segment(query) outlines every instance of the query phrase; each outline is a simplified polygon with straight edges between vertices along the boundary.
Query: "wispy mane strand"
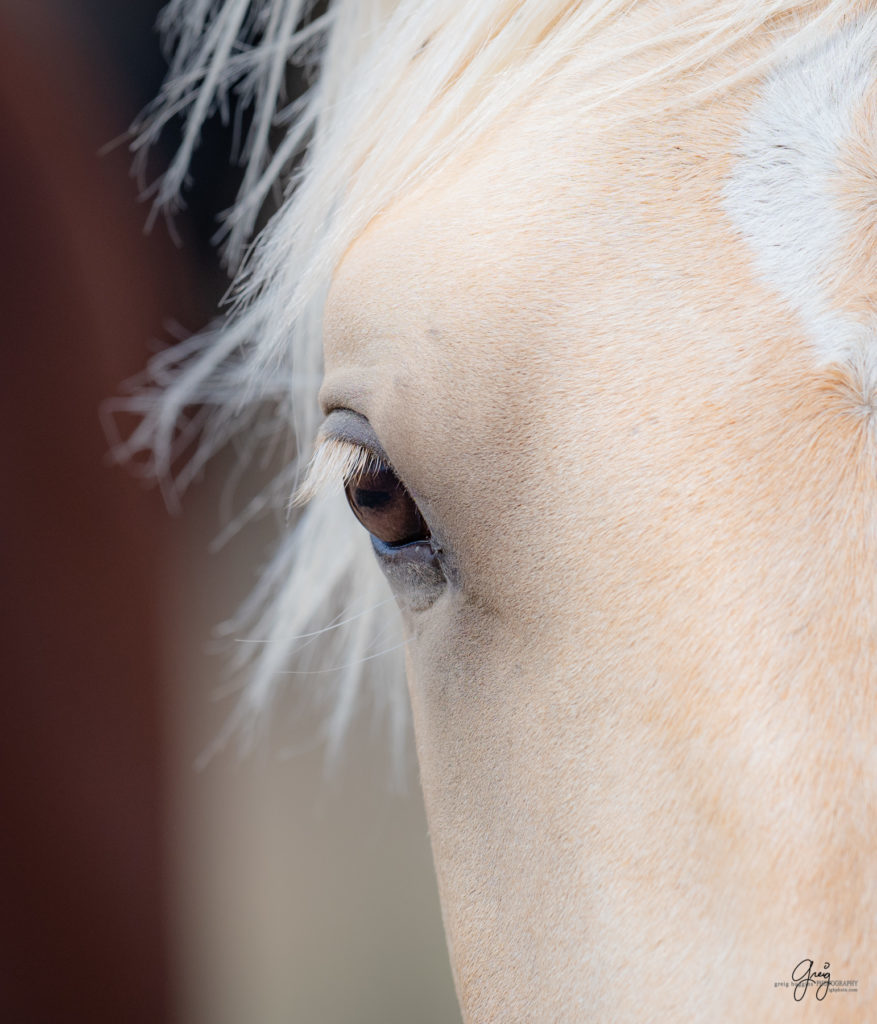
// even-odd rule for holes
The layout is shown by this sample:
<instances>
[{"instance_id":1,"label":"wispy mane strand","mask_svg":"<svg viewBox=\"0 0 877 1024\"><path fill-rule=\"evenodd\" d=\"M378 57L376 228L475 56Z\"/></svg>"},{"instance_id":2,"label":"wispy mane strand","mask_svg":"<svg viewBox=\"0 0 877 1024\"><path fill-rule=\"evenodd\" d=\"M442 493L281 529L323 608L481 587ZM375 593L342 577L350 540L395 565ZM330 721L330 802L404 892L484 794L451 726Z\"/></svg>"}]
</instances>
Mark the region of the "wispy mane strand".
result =
<instances>
[{"instance_id":1,"label":"wispy mane strand","mask_svg":"<svg viewBox=\"0 0 877 1024\"><path fill-rule=\"evenodd\" d=\"M343 252L377 214L468 145L562 69L574 64L582 90L580 109L595 108L625 91L683 74L721 56L742 40L782 24L789 45L852 8L846 0L678 0L669 21L668 5L627 0L540 0L539 4L491 0L339 0L315 18L313 0L171 0L159 20L171 56L169 77L157 101L140 122L135 149L141 156L172 118L182 118L183 139L176 157L154 191L158 208L177 205L206 118L242 102L253 106L252 126L241 148L245 169L240 192L221 229L228 264L239 269L229 315L223 324L155 360L152 381L127 402L142 422L121 449L125 456L148 450L162 475L184 459L183 485L227 440L255 429L287 437L292 459L253 507L285 507L313 445L319 419L316 397L321 371L321 316L329 280ZM385 667L369 660L391 614L385 587L363 535L338 494L317 497L286 535L240 621L258 643L239 717L249 718L269 703L278 678L296 652L296 638L337 620L329 659L342 666L328 736L337 746L364 676L373 675L380 693ZM620 18L654 9L656 31L648 41L619 53L591 43ZM656 55L645 71L622 86L607 86L598 72L645 50ZM284 93L289 65L300 66L313 81L306 94L288 103ZM284 199L245 257L258 215L272 193ZM193 405L207 409L197 442L181 425ZM396 724L404 720L404 698L389 698ZM317 660L327 645L309 645L305 658ZM296 157L302 160L291 189L289 172Z\"/></svg>"}]
</instances>

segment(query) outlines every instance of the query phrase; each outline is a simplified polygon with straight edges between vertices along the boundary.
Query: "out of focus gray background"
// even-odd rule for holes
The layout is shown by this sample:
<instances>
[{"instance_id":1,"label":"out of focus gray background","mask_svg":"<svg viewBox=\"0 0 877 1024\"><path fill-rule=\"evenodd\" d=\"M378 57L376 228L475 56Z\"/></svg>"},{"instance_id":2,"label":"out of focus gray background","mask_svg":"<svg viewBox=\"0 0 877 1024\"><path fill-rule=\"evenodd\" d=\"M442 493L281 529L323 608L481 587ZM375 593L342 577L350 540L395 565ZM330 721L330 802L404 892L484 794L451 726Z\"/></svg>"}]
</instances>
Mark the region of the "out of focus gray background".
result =
<instances>
[{"instance_id":1,"label":"out of focus gray background","mask_svg":"<svg viewBox=\"0 0 877 1024\"><path fill-rule=\"evenodd\" d=\"M458 1021L412 751L407 793L393 791L385 733L367 716L353 729L343 761L330 776L306 721L278 717L265 744L244 760L232 744L198 771L195 762L221 731L235 699L226 693L229 646L211 642L212 628L232 613L266 557L267 532L253 528L212 556L207 549L222 526L222 460L188 494L180 517L170 518L156 490L108 461L97 409L177 331L204 326L226 284L207 241L235 186L221 124L207 131L187 209L177 220L178 247L161 221L148 238L124 143L101 157L98 149L120 135L160 86L164 67L152 26L160 5L152 0L0 0L0 294L4 323L0 408L0 603L5 655L0 680L6 713L0 755L0 1021L55 1024L282 1024L451 1024ZM150 174L157 174L170 149L155 154Z\"/></svg>"}]
</instances>

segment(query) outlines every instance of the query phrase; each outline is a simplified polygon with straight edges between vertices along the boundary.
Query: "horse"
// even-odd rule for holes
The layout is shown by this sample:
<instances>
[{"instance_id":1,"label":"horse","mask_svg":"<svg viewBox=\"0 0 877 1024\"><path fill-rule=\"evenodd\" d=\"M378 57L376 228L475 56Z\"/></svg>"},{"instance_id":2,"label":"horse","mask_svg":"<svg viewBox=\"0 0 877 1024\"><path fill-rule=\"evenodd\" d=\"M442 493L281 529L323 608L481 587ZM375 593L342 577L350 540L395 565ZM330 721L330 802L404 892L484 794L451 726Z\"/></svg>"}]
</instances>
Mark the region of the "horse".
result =
<instances>
[{"instance_id":1,"label":"horse","mask_svg":"<svg viewBox=\"0 0 877 1024\"><path fill-rule=\"evenodd\" d=\"M183 485L233 436L249 463L264 442L289 454L250 509L298 507L241 621L262 642L233 726L253 730L287 672L338 668L325 736L336 749L362 688L384 694L398 733L408 712L383 653L401 647L446 935L462 1014L467 1021L863 1021L877 1014L877 981L867 965L877 937L875 722L877 711L877 10L870 2L765 0L482 0L345 0L312 10L300 0L172 0L162 20L174 58L164 92L138 128L144 150L172 117L183 117L182 147L155 194L159 209L177 203L204 119L237 98L250 106L242 189L220 232L234 284L224 321L156 358L152 384L130 399L141 419L128 448L151 451L160 475L176 467ZM290 65L308 69L310 90L288 102L283 90Z\"/></svg>"}]
</instances>

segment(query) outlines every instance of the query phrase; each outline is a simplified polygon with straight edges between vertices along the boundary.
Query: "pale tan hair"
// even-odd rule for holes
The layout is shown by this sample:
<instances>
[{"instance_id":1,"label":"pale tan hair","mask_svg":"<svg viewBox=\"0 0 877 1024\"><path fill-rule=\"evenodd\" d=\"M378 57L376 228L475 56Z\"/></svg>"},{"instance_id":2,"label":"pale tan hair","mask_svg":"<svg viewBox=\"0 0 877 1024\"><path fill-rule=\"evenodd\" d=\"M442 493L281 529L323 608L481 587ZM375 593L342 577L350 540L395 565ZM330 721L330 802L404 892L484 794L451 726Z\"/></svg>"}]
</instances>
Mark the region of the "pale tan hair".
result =
<instances>
[{"instance_id":1,"label":"pale tan hair","mask_svg":"<svg viewBox=\"0 0 877 1024\"><path fill-rule=\"evenodd\" d=\"M307 22L307 0L171 0L160 21L171 55L171 71L160 97L138 126L137 152L149 146L172 116L184 119L183 141L175 160L156 188L156 205L171 209L177 204L205 119L241 99L252 105L252 128L244 146L246 172L236 203L223 219L221 238L227 263L236 273L228 314L221 323L158 356L151 367L152 381L127 403L143 418L122 453L152 452L155 472L166 478L177 462L176 488L183 489L215 452L235 437L246 461L266 439L292 453L283 468L243 515L286 506L312 450L320 420L316 399L321 373L321 317L330 278L345 250L377 214L484 136L491 126L560 72L575 74L578 115L658 81L672 82L758 33L775 33L772 61L834 24L854 6L844 0L823 3L782 0L677 0L671 5L629 0L478 0L340 0L322 17ZM400 627L365 537L337 493L318 496L280 540L276 554L233 629L256 643L246 645L249 685L234 721L249 721L269 704L278 682L290 670L319 683L329 702L327 737L337 747L365 680L389 706L396 736L404 732L405 701L376 652L397 646ZM599 45L604 29L633 12L640 16L652 10L656 25L650 41L623 51ZM313 82L305 97L285 103L285 71L289 62L305 67ZM278 192L282 198L268 224L251 245L256 219ZM639 70L612 86L599 71L626 63ZM193 425L184 414L193 406L205 410ZM761 73L763 67L740 68L739 76Z\"/></svg>"}]
</instances>

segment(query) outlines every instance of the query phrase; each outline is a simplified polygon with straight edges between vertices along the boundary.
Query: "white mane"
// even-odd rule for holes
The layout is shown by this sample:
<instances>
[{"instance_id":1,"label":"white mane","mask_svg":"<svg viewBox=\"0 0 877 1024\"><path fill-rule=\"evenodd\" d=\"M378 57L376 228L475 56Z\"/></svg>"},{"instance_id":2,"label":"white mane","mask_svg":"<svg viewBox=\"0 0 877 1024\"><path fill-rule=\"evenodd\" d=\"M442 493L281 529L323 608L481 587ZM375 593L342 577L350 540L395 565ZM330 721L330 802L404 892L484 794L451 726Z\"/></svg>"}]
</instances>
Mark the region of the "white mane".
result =
<instances>
[{"instance_id":1,"label":"white mane","mask_svg":"<svg viewBox=\"0 0 877 1024\"><path fill-rule=\"evenodd\" d=\"M754 33L774 31L792 47L851 7L841 0L820 4L772 0L679 0L672 5L613 0L478 0L341 0L308 22L309 0L171 0L159 21L171 55L170 74L161 96L139 125L135 150L147 148L171 118L182 118L185 132L177 157L155 190L158 207L174 207L186 183L188 165L206 118L240 103L252 105L252 127L242 149L247 165L237 203L224 217L221 231L226 261L237 274L227 315L221 323L156 357L150 369L152 381L126 403L142 420L122 449L125 456L150 451L156 474L167 479L175 468L177 490L182 490L218 450L235 438L243 460L251 462L264 445L279 445L289 452L282 469L244 514L286 508L311 452L319 420L316 396L320 380L322 307L333 271L346 249L376 214L479 137L505 112L523 103L546 80L575 61L581 112L657 79L681 75L720 56ZM407 715L397 651L389 667L378 651L398 648L401 634L393 604L361 529L338 494L315 498L290 529L283 525L275 557L239 616L235 630L253 640L249 679L235 722L253 722L289 671L320 684L333 704L326 731L331 745L338 745L365 680L389 704L395 735L402 736ZM642 9L654 10L655 32L649 45L620 52L597 44L606 25ZM306 95L287 104L283 90L289 62L307 68L313 83ZM596 72L635 58L641 71L619 87L596 86ZM278 195L277 209L248 250L259 213Z\"/></svg>"}]
</instances>

